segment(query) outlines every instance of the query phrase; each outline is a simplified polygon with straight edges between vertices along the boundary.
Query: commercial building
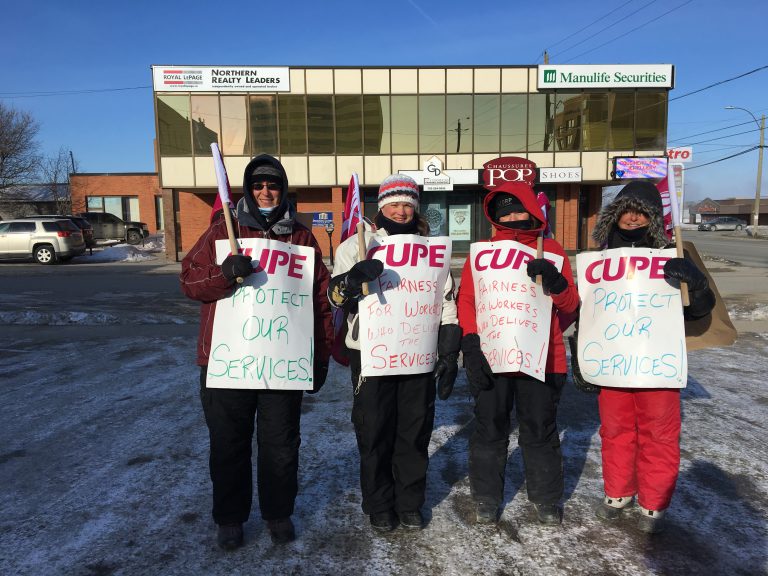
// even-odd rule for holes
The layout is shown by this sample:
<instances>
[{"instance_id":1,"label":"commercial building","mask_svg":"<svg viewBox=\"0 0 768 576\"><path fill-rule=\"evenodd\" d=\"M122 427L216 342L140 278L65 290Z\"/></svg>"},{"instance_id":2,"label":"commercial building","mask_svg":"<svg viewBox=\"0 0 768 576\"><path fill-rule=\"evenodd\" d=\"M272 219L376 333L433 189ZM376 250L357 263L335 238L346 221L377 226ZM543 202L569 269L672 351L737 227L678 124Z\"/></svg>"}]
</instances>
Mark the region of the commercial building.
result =
<instances>
[{"instance_id":1,"label":"commercial building","mask_svg":"<svg viewBox=\"0 0 768 576\"><path fill-rule=\"evenodd\" d=\"M521 179L533 167L537 190L545 192L551 204L551 223L555 235L568 251L591 247L589 235L601 202L602 188L633 177L657 178L665 176L668 91L674 86L672 65L408 67L278 67L186 66L153 66L157 166L165 213L166 245L171 258L183 257L208 224L217 189L210 143L219 142L235 196L241 192L242 171L251 157L264 152L278 157L287 170L291 193L300 212L314 212L316 225L333 220L336 231L331 241L338 244L345 190L353 172L358 173L366 216L375 215L378 183L392 172L408 172L424 186L420 205L435 233L452 235L455 253L467 252L470 243L491 234L481 209L489 167L496 169L494 179ZM325 254L330 240L322 228L314 228Z\"/></svg>"}]
</instances>

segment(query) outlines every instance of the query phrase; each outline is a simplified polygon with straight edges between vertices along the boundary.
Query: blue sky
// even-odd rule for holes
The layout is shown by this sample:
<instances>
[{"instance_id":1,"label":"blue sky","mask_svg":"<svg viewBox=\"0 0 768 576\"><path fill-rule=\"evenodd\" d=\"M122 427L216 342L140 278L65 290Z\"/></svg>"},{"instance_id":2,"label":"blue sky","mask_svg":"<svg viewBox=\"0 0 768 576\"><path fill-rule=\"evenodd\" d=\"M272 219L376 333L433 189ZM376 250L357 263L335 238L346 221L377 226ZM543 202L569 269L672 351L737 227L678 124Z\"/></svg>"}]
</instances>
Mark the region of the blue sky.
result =
<instances>
[{"instance_id":1,"label":"blue sky","mask_svg":"<svg viewBox=\"0 0 768 576\"><path fill-rule=\"evenodd\" d=\"M198 1L60 2L31 0L5 6L0 46L3 64L0 76L0 100L32 114L41 122L40 141L43 152L54 153L61 147L71 150L84 172L130 172L155 170L152 145L154 134L150 68L151 64L317 65L511 65L540 63L541 52L549 47L552 63L674 63L677 81L671 99L768 64L765 42L768 4L762 0L648 0L516 2L512 1L399 0L371 3L331 0L320 2L202 2ZM726 104L750 109L757 117L768 112L768 73L768 69L670 103L669 138L671 146L694 144L694 166L739 152L759 143L757 127L746 112L724 110ZM686 199L754 196L757 161L757 150L735 158L686 172ZM768 196L768 165L763 177L763 194ZM72 95L60 92L113 89ZM710 139L749 130L746 134L715 140ZM29 96L34 92L58 92L52 96Z\"/></svg>"}]
</instances>

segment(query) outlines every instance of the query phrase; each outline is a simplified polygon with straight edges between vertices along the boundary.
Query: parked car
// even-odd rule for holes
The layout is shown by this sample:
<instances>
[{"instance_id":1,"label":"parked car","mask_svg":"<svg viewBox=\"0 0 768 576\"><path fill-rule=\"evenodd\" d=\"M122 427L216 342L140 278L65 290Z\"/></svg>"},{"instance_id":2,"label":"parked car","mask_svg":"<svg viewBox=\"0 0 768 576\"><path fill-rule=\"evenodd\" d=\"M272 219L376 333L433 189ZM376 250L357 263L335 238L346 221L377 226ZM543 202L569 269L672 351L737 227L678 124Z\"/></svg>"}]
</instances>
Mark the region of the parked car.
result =
<instances>
[{"instance_id":1,"label":"parked car","mask_svg":"<svg viewBox=\"0 0 768 576\"><path fill-rule=\"evenodd\" d=\"M32 259L41 264L52 264L58 261L66 261L85 252L86 247L81 230L70 219L36 218L19 219L0 222L0 258L6 259L17 258Z\"/></svg>"},{"instance_id":2,"label":"parked car","mask_svg":"<svg viewBox=\"0 0 768 576\"><path fill-rule=\"evenodd\" d=\"M740 230L746 226L745 222L736 217L722 216L706 222L702 222L698 227L698 231L708 231L731 230Z\"/></svg>"},{"instance_id":3,"label":"parked car","mask_svg":"<svg viewBox=\"0 0 768 576\"><path fill-rule=\"evenodd\" d=\"M92 212L83 212L78 215L84 218L93 226L93 235L95 240L115 240L124 241L130 244L138 244L149 235L147 223L131 221L124 221L115 215L110 213Z\"/></svg>"},{"instance_id":4,"label":"parked car","mask_svg":"<svg viewBox=\"0 0 768 576\"><path fill-rule=\"evenodd\" d=\"M66 215L49 215L26 216L23 218L38 218L61 219L68 219L75 223L81 231L87 248L90 248L96 245L94 238L92 225L84 218L78 216Z\"/></svg>"}]
</instances>

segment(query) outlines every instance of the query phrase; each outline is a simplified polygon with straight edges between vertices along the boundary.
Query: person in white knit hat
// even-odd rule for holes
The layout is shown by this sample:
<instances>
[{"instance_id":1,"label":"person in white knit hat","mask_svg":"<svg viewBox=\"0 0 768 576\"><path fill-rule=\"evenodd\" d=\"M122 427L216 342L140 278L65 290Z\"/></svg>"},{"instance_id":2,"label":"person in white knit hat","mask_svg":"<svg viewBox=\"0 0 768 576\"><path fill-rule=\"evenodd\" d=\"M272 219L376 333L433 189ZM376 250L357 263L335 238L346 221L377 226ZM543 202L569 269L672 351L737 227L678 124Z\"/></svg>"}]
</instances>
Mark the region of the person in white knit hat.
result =
<instances>
[{"instance_id":1,"label":"person in white knit hat","mask_svg":"<svg viewBox=\"0 0 768 576\"><path fill-rule=\"evenodd\" d=\"M423 529L424 520L421 510L425 500L428 447L434 422L436 385L438 397L445 400L451 394L458 369L458 355L461 337L456 311L453 280L449 273L443 292L441 324L438 335L437 360L433 371L420 374L397 375L377 377L361 377L361 353L358 308L363 283L375 280L384 270L383 261L372 259L358 260L358 238L355 234L339 246L328 291L331 304L347 313L347 334L345 343L349 351L352 384L354 389L352 419L355 429L360 457L360 476L363 511L368 514L372 528L379 531L390 531L401 525L407 529ZM378 196L379 211L374 219L375 229L365 231L365 246L374 238L402 234L429 235L429 225L419 213L419 188L413 178L394 173L381 183Z\"/></svg>"}]
</instances>

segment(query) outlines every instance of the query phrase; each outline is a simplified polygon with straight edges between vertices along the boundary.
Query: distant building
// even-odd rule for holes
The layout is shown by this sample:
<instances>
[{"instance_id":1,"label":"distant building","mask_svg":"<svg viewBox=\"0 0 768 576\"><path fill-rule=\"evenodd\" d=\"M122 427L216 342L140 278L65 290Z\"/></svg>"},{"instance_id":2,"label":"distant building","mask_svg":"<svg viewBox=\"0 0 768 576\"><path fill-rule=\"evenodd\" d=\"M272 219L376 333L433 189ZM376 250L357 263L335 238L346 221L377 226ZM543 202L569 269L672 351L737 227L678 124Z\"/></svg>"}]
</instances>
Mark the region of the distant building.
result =
<instances>
[{"instance_id":1,"label":"distant building","mask_svg":"<svg viewBox=\"0 0 768 576\"><path fill-rule=\"evenodd\" d=\"M71 206L70 199L69 185L65 183L37 183L12 186L0 192L0 219L11 219L16 217L49 214L70 213Z\"/></svg>"},{"instance_id":2,"label":"distant building","mask_svg":"<svg viewBox=\"0 0 768 576\"><path fill-rule=\"evenodd\" d=\"M689 207L692 223L705 223L719 216L734 216L744 221L745 225L751 225L755 199L754 197L741 198L715 199L707 198ZM759 218L758 222L759 226L768 225L768 198L761 197Z\"/></svg>"}]
</instances>

